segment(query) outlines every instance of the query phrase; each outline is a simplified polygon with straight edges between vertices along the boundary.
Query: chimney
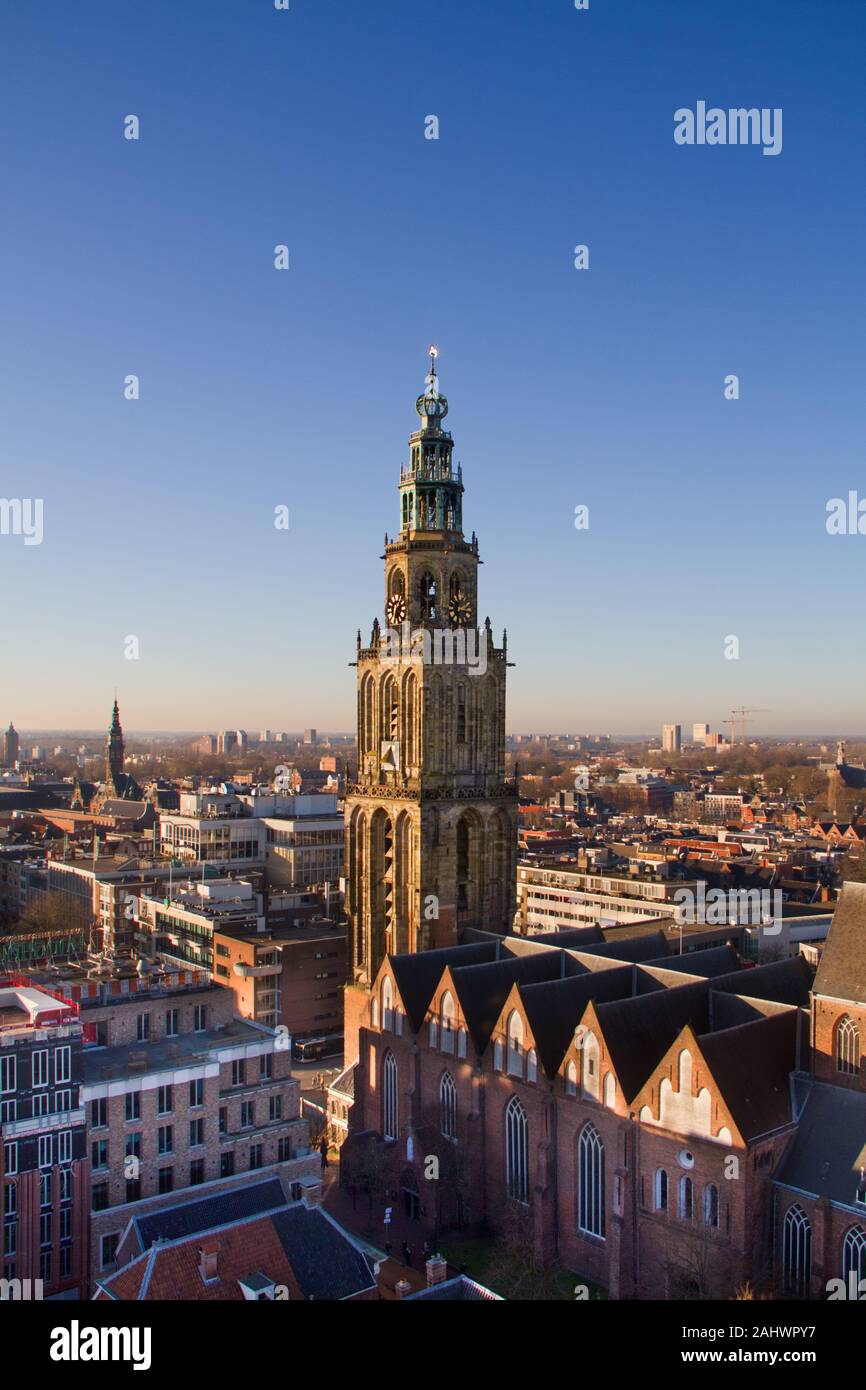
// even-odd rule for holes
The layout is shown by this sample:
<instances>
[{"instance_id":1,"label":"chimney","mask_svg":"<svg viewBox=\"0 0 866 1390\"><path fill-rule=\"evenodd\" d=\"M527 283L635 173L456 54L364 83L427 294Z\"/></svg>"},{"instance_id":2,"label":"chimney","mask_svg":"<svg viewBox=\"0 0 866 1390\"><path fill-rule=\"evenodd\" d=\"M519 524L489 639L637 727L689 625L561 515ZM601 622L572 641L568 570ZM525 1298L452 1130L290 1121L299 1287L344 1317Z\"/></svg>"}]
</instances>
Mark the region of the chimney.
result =
<instances>
[{"instance_id":1,"label":"chimney","mask_svg":"<svg viewBox=\"0 0 866 1390\"><path fill-rule=\"evenodd\" d=\"M199 1270L202 1280L206 1283L214 1281L218 1278L218 1258L220 1243L217 1238L212 1237L205 1240L200 1248L200 1258Z\"/></svg>"},{"instance_id":2,"label":"chimney","mask_svg":"<svg viewBox=\"0 0 866 1390\"><path fill-rule=\"evenodd\" d=\"M394 1285L394 1291L396 1299L402 1299L411 1293L411 1283L407 1280L402 1278Z\"/></svg>"},{"instance_id":3,"label":"chimney","mask_svg":"<svg viewBox=\"0 0 866 1390\"><path fill-rule=\"evenodd\" d=\"M430 1257L426 1263L426 1274L428 1288L443 1282L447 1279L447 1262L439 1253Z\"/></svg>"}]
</instances>

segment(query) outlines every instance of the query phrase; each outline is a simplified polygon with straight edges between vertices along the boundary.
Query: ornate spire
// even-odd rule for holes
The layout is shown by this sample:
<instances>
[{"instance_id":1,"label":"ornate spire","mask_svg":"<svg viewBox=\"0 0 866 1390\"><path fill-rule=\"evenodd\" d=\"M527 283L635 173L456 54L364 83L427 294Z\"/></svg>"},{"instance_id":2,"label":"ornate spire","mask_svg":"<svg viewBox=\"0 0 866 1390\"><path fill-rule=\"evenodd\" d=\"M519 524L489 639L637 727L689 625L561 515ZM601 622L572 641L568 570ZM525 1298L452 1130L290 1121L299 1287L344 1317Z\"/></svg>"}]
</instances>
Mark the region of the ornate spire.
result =
<instances>
[{"instance_id":1,"label":"ornate spire","mask_svg":"<svg viewBox=\"0 0 866 1390\"><path fill-rule=\"evenodd\" d=\"M434 427L438 425L448 412L448 400L440 393L436 365L438 354L438 348L432 344L428 349L431 365L425 381L425 389L416 401L416 411L425 423Z\"/></svg>"}]
</instances>

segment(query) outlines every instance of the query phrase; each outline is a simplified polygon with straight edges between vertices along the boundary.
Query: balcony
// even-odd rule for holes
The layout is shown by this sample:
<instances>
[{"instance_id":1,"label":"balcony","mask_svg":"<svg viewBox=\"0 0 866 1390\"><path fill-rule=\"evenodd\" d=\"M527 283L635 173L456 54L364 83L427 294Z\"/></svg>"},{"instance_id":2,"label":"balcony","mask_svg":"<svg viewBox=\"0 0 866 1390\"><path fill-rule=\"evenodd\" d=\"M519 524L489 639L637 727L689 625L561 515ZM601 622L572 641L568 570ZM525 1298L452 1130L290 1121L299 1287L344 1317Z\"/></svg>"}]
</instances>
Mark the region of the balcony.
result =
<instances>
[{"instance_id":1,"label":"balcony","mask_svg":"<svg viewBox=\"0 0 866 1390\"><path fill-rule=\"evenodd\" d=\"M233 968L235 974L243 978L254 978L258 979L278 976L282 974L283 967L281 962L269 965L252 966L242 962L236 962Z\"/></svg>"},{"instance_id":2,"label":"balcony","mask_svg":"<svg viewBox=\"0 0 866 1390\"><path fill-rule=\"evenodd\" d=\"M85 1124L86 1114L85 1107L81 1106L74 1110L60 1111L6 1122L1 1126L4 1139L8 1140L33 1135L39 1135Z\"/></svg>"}]
</instances>

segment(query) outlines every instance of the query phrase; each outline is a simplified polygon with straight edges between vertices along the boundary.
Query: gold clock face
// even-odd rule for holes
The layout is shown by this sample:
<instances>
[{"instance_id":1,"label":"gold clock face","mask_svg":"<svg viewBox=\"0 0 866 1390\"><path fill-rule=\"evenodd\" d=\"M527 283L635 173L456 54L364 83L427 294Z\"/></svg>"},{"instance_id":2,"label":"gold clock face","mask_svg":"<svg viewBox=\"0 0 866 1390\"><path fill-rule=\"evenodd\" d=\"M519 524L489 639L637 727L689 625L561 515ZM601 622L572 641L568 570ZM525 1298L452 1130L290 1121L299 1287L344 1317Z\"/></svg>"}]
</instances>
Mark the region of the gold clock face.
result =
<instances>
[{"instance_id":1,"label":"gold clock face","mask_svg":"<svg viewBox=\"0 0 866 1390\"><path fill-rule=\"evenodd\" d=\"M406 605L403 596L398 594L393 594L389 599L386 606L386 617L390 626L394 627L398 626L404 621L406 614Z\"/></svg>"},{"instance_id":2,"label":"gold clock face","mask_svg":"<svg viewBox=\"0 0 866 1390\"><path fill-rule=\"evenodd\" d=\"M449 617L453 625L458 626L467 624L471 617L471 606L467 598L462 593L458 593L450 599L448 610Z\"/></svg>"}]
</instances>

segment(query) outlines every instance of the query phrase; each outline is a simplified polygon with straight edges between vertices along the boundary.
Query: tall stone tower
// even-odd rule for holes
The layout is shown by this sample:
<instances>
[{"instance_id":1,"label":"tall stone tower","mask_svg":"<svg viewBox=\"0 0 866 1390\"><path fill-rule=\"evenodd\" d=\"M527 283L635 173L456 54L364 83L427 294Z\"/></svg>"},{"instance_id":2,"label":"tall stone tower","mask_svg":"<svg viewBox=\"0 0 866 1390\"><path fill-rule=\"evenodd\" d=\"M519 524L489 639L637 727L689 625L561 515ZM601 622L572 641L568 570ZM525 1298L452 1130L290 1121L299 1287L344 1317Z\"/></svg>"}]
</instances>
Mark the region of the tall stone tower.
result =
<instances>
[{"instance_id":1,"label":"tall stone tower","mask_svg":"<svg viewBox=\"0 0 866 1390\"><path fill-rule=\"evenodd\" d=\"M506 637L495 647L489 619L479 626L477 580L479 557L476 537L464 538L462 468L453 466L453 437L443 426L449 404L439 390L435 348L431 348L431 367L416 407L421 426L409 436L409 461L399 475L400 531L396 539L385 537L384 630L376 619L368 646L357 639L357 781L348 787L345 801L347 900L351 973L346 1000L346 1059L352 1061L353 1013L358 1013L385 954L418 951L455 943L463 926L501 932L510 929L514 913L517 836L517 786L505 778Z\"/></svg>"},{"instance_id":2,"label":"tall stone tower","mask_svg":"<svg viewBox=\"0 0 866 1390\"><path fill-rule=\"evenodd\" d=\"M112 720L106 743L106 782L116 786L122 777L124 766L124 744L122 728L120 722L118 702L116 697L113 708Z\"/></svg>"}]
</instances>

